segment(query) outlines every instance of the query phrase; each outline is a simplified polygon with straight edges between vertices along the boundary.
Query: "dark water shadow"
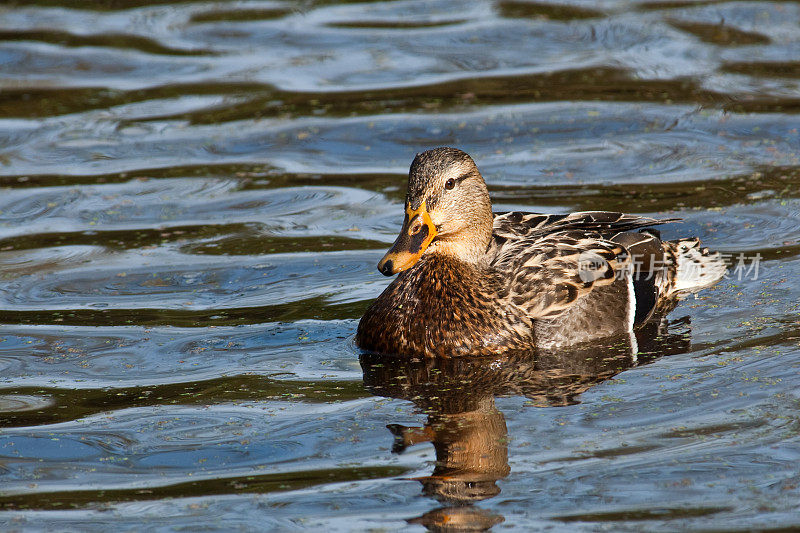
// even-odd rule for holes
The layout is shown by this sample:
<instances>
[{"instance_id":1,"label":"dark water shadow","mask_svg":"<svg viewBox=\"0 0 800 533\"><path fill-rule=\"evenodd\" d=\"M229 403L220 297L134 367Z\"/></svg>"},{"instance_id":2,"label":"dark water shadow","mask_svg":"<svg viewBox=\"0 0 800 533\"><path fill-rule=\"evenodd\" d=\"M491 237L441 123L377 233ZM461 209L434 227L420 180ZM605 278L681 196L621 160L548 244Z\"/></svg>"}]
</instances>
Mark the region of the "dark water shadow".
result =
<instances>
[{"instance_id":1,"label":"dark water shadow","mask_svg":"<svg viewBox=\"0 0 800 533\"><path fill-rule=\"evenodd\" d=\"M82 509L107 510L116 504L127 502L141 502L171 499L238 494L265 494L294 491L311 488L330 483L379 479L403 474L404 470L400 467L386 466L360 466L356 467L338 467L289 473L283 472L258 475L249 475L202 479L146 488L96 489L44 492L25 494L0 495L0 510L47 510Z\"/></svg>"},{"instance_id":2,"label":"dark water shadow","mask_svg":"<svg viewBox=\"0 0 800 533\"><path fill-rule=\"evenodd\" d=\"M543 2L533 2L513 0L504 0L496 3L496 8L501 16L514 19L521 18L530 18L538 20L570 21L604 17L604 12L600 10L574 5Z\"/></svg>"},{"instance_id":3,"label":"dark water shadow","mask_svg":"<svg viewBox=\"0 0 800 533\"><path fill-rule=\"evenodd\" d=\"M723 46L742 46L751 45L768 44L771 40L766 36L758 33L746 31L722 24L708 24L693 22L671 21L670 24L675 28L690 34L702 41L711 44Z\"/></svg>"},{"instance_id":4,"label":"dark water shadow","mask_svg":"<svg viewBox=\"0 0 800 533\"><path fill-rule=\"evenodd\" d=\"M19 41L27 41L59 45L65 47L100 47L115 48L123 50L132 50L145 53L159 55L189 56L216 55L216 53L210 50L174 48L160 44L156 40L140 36L120 33L107 33L95 35L84 35L74 34L66 31L50 30L0 30L0 42Z\"/></svg>"},{"instance_id":5,"label":"dark water shadow","mask_svg":"<svg viewBox=\"0 0 800 533\"><path fill-rule=\"evenodd\" d=\"M193 14L190 18L189 22L195 24L221 22L247 22L279 19L292 14L292 9L280 7L268 8L260 8L244 9L240 7L236 9L214 9Z\"/></svg>"},{"instance_id":6,"label":"dark water shadow","mask_svg":"<svg viewBox=\"0 0 800 533\"><path fill-rule=\"evenodd\" d=\"M633 334L610 338L605 342L563 350L519 353L497 357L438 359L402 359L374 354L362 354L360 359L365 387L374 395L411 401L428 418L423 427L409 427L394 423L387 426L394 437L393 453L399 454L420 443L431 442L437 458L431 475L412 478L422 485L422 493L438 501L441 506L420 516L409 519L408 523L424 525L430 531L484 531L504 521L503 517L473 504L497 496L502 490L496 483L509 475L508 446L509 437L504 415L495 405L495 398L505 396L525 396L537 407L552 407L578 404L581 393L629 368L650 363L664 356L687 352L690 347L688 319L669 321L656 317Z\"/></svg>"},{"instance_id":7,"label":"dark water shadow","mask_svg":"<svg viewBox=\"0 0 800 533\"><path fill-rule=\"evenodd\" d=\"M0 428L21 427L29 428L42 425L63 423L121 409L129 409L150 406L179 405L211 405L229 402L246 401L257 398L261 401L285 401L290 398L293 402L326 403L356 399L366 396L360 383L346 380L297 380L277 379L256 375L237 375L183 383L171 383L147 386L88 389L49 387L17 387L13 393L0 396ZM20 401L12 403L17 397Z\"/></svg>"}]
</instances>

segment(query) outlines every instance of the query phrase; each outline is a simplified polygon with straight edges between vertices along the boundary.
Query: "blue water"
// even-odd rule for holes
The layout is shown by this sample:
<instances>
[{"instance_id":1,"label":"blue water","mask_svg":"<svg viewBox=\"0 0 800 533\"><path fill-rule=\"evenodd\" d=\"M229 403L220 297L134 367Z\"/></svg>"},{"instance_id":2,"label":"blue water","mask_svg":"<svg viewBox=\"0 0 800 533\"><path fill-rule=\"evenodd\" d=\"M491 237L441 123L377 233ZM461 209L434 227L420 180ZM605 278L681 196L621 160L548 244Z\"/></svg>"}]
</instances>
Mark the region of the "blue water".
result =
<instances>
[{"instance_id":1,"label":"blue water","mask_svg":"<svg viewBox=\"0 0 800 533\"><path fill-rule=\"evenodd\" d=\"M15 0L0 7L0 522L7 531L150 531L197 530L460 531L485 529L591 531L758 530L800 527L800 374L800 289L794 280L800 275L800 5L793 2L455 2L449 1L335 2L68 0ZM639 335L638 346L618 342L556 357L397 363L362 358L352 342L358 318L388 282L374 267L399 230L407 169L415 153L442 144L470 152L488 182L496 210L559 211L605 209L685 219L662 228L665 238L695 235L729 259L730 275Z\"/></svg>"}]
</instances>

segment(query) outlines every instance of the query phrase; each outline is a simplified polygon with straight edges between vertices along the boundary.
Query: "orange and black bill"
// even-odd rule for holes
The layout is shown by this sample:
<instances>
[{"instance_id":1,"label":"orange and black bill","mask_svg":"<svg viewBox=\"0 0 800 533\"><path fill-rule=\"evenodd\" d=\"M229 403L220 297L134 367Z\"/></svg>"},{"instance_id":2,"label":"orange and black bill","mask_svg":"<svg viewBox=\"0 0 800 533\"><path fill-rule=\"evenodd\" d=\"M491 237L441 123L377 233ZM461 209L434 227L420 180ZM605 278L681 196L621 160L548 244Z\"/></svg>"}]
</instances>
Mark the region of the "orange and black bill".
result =
<instances>
[{"instance_id":1,"label":"orange and black bill","mask_svg":"<svg viewBox=\"0 0 800 533\"><path fill-rule=\"evenodd\" d=\"M423 201L417 210L413 210L409 207L406 208L406 214L401 232L392 247L381 260L378 264L378 270L386 276L394 275L413 266L418 260L437 234L437 230L426 209L426 202Z\"/></svg>"}]
</instances>

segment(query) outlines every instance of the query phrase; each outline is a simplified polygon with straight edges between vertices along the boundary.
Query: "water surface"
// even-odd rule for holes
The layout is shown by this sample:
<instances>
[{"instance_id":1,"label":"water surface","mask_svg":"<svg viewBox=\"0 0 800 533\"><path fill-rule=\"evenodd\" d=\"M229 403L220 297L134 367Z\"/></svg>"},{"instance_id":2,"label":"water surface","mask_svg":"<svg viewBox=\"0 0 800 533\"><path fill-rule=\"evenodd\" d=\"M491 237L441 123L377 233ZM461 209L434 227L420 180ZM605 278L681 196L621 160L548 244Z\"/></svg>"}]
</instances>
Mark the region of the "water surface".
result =
<instances>
[{"instance_id":1,"label":"water surface","mask_svg":"<svg viewBox=\"0 0 800 533\"><path fill-rule=\"evenodd\" d=\"M793 2L640 2L264 1L14 0L0 8L0 516L4 530L439 530L465 528L639 531L790 529L800 526L800 318L800 131L800 4ZM487 180L497 210L558 211L606 209L685 219L662 228L665 238L694 235L727 256L732 272L721 284L681 303L665 320L638 334L637 347L617 338L593 351L491 361L395 363L363 357L351 342L360 315L388 282L374 267L400 227L406 170L416 152L438 145L454 145L472 154Z\"/></svg>"}]
</instances>

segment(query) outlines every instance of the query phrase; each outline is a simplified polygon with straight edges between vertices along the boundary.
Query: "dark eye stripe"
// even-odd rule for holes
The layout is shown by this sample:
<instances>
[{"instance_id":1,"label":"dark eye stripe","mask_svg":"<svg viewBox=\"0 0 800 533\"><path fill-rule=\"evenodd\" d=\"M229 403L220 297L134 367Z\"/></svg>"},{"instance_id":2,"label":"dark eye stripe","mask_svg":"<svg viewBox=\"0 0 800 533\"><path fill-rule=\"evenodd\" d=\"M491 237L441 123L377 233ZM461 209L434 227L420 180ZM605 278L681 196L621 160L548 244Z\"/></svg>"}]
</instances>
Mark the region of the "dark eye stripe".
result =
<instances>
[{"instance_id":1,"label":"dark eye stripe","mask_svg":"<svg viewBox=\"0 0 800 533\"><path fill-rule=\"evenodd\" d=\"M459 184L470 176L469 172L462 175L457 178L451 178L446 181L454 180L453 181L453 187L451 187L451 189L457 184ZM445 185L445 188L447 188L447 185Z\"/></svg>"},{"instance_id":2,"label":"dark eye stripe","mask_svg":"<svg viewBox=\"0 0 800 533\"><path fill-rule=\"evenodd\" d=\"M456 178L456 183L459 183L463 181L469 177L470 175L470 173L466 173L460 176L461 177Z\"/></svg>"}]
</instances>

